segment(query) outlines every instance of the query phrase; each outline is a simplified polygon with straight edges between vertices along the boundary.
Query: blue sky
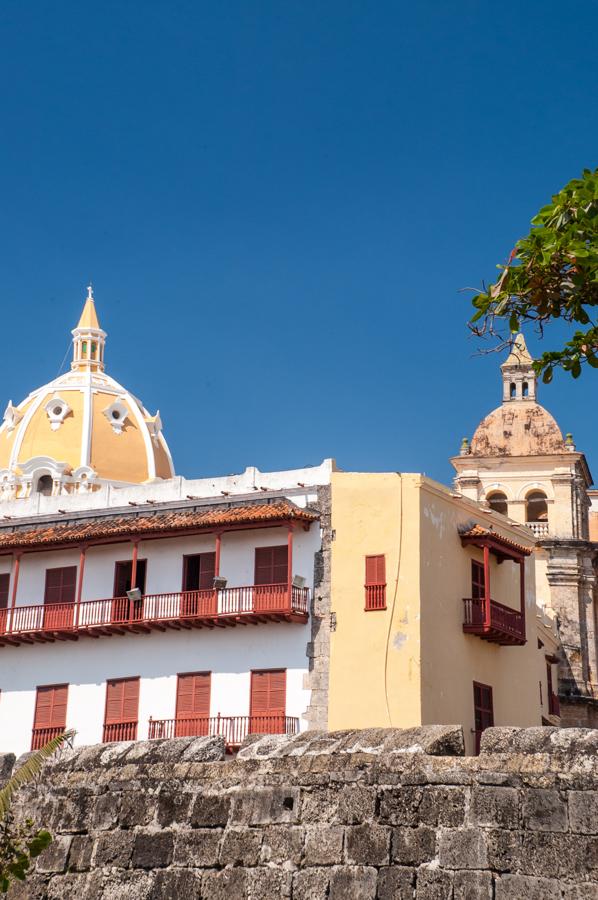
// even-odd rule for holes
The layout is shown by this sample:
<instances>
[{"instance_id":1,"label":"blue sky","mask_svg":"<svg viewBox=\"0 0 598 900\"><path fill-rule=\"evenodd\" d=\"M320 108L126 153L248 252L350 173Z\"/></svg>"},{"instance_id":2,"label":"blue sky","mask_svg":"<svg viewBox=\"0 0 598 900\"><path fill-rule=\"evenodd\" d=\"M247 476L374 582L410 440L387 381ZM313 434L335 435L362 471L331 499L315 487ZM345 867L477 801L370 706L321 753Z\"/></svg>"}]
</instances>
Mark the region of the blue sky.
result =
<instances>
[{"instance_id":1,"label":"blue sky","mask_svg":"<svg viewBox=\"0 0 598 900\"><path fill-rule=\"evenodd\" d=\"M108 333L107 370L161 414L178 472L189 476L300 466L332 456L346 469L422 471L445 482L452 476L447 458L500 398L499 358L479 356L466 328L470 296L461 290L491 277L537 209L566 181L597 163L598 127L596 102L598 5L585 3L507 2L262 2L179 0L78 3L4 0L0 9L1 133L0 400L20 401L29 390L57 375L91 278L101 319ZM598 424L593 411L598 372L575 382L562 374L540 397L598 470Z\"/></svg>"}]
</instances>

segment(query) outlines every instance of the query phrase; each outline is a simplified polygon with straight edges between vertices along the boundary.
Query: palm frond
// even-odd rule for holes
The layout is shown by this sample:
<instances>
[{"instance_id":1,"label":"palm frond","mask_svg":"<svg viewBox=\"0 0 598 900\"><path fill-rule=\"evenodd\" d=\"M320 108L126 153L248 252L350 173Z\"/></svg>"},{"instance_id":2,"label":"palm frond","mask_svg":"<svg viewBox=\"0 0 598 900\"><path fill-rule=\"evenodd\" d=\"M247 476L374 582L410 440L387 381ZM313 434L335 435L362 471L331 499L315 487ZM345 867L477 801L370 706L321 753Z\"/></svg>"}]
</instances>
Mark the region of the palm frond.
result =
<instances>
[{"instance_id":1,"label":"palm frond","mask_svg":"<svg viewBox=\"0 0 598 900\"><path fill-rule=\"evenodd\" d=\"M32 781L40 772L46 760L59 750L63 745L75 735L75 731L71 730L52 738L46 745L34 752L14 774L0 791L0 822L4 819L9 810L15 792L24 785Z\"/></svg>"}]
</instances>

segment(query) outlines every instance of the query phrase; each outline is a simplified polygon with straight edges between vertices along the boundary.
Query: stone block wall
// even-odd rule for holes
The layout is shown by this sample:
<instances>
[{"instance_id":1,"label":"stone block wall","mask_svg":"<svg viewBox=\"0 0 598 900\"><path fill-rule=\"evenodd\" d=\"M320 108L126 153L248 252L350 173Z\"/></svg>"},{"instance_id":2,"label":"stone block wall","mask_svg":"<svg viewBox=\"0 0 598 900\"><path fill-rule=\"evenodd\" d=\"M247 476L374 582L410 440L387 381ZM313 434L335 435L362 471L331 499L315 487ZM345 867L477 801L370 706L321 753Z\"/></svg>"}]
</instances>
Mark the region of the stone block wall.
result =
<instances>
[{"instance_id":1,"label":"stone block wall","mask_svg":"<svg viewBox=\"0 0 598 900\"><path fill-rule=\"evenodd\" d=\"M581 900L598 899L598 731L570 729L491 729L484 734L480 757L463 757L463 735L459 728L432 726L418 729L328 733L309 732L293 737L264 737L247 744L236 759L225 759L220 738L205 738L102 745L67 752L45 768L43 781L20 792L17 814L31 816L54 832L55 841L39 859L35 875L24 886L13 889L9 897L36 900L161 900L278 900Z\"/></svg>"}]
</instances>

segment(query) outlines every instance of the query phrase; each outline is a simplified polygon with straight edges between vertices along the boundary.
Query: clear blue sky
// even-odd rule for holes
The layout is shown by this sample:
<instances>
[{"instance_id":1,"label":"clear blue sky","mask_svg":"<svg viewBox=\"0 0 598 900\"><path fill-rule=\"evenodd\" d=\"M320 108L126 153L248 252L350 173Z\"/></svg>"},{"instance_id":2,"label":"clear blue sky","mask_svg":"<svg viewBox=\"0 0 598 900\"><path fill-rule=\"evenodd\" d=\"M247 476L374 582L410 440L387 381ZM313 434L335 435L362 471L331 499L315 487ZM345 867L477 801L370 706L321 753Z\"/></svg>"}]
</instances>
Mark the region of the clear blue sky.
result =
<instances>
[{"instance_id":1,"label":"clear blue sky","mask_svg":"<svg viewBox=\"0 0 598 900\"><path fill-rule=\"evenodd\" d=\"M1 140L0 265L0 399L16 401L57 374L91 277L102 323L109 333L108 370L154 409L159 406L178 472L189 476L306 465L333 455L344 469L423 471L445 482L452 476L447 458L501 397L497 357L479 358L465 326L469 300L460 290L491 277L537 209L566 181L597 162L598 5L585 2L426 2L330 0L319 2L164 0L23 2L4 0L0 9ZM561 375L540 396L598 471L598 421L594 413L598 372L576 383Z\"/></svg>"}]
</instances>

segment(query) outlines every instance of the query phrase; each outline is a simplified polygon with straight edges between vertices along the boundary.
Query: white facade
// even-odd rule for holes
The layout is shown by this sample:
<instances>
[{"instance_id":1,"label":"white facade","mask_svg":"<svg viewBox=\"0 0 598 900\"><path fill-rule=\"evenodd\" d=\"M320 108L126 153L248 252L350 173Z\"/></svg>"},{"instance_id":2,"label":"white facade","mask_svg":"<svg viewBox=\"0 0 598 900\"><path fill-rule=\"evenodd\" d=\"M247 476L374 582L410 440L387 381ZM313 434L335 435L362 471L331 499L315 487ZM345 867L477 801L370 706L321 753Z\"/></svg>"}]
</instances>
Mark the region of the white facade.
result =
<instances>
[{"instance_id":1,"label":"white facade","mask_svg":"<svg viewBox=\"0 0 598 900\"><path fill-rule=\"evenodd\" d=\"M78 639L0 647L0 749L19 753L30 750L37 686L68 684L67 727L75 729L77 745L102 741L107 679L140 677L137 738L148 737L148 719L174 719L178 673L211 672L210 716L248 716L250 711L250 682L252 670L286 669L286 716L299 718L301 729L307 725L304 715L309 704L307 644L311 639L311 620L299 621L239 622L236 626L104 635L95 638L80 634ZM318 485L329 484L333 463L327 460L318 468L263 474L252 468L240 476L192 481L176 478L162 483L124 488L106 487L93 494L54 497L38 496L2 504L2 513L17 520L5 520L6 528L42 528L65 521L80 523L101 512L107 517L129 515L156 507L156 513L193 508L285 499L301 508L316 505ZM183 559L186 555L215 551L215 533L180 534L176 537L141 539L138 546L138 560L147 560L145 596L158 595L154 608L159 610L160 596L183 590ZM231 588L254 585L256 547L287 546L288 526L279 525L224 532L221 538L220 573ZM80 548L76 547L23 553L20 560L15 609L43 605L47 568L80 566ZM87 547L80 601L106 600L107 609L113 596L115 563L132 559L132 540L120 539L114 543ZM305 529L300 523L293 529L292 574L303 577L307 588L313 590L314 556L321 548L321 534L318 520ZM15 553L0 556L0 573L10 573L10 606L15 578Z\"/></svg>"}]
</instances>

